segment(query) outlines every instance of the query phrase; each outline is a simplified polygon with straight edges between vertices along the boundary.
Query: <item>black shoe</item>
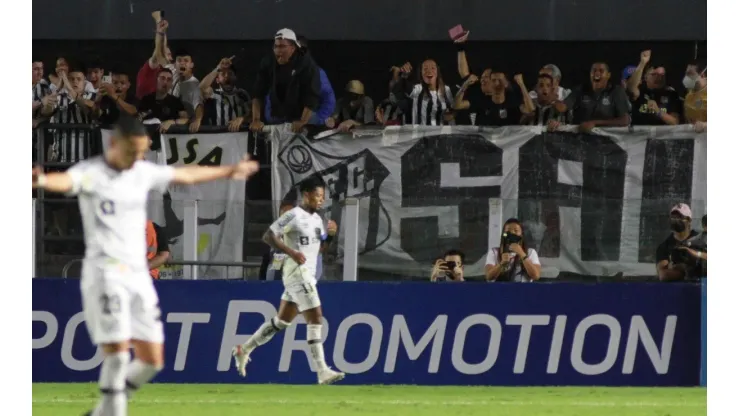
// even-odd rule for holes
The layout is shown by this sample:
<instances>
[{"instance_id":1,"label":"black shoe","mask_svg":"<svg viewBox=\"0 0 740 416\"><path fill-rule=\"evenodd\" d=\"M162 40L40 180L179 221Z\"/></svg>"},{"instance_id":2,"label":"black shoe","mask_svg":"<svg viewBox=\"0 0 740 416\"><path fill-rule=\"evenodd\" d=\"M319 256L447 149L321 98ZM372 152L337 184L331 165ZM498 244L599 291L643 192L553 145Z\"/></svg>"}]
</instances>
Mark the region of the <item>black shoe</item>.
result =
<instances>
[{"instance_id":1,"label":"black shoe","mask_svg":"<svg viewBox=\"0 0 740 416\"><path fill-rule=\"evenodd\" d=\"M93 410L89 411L82 416L91 416L93 415L93 411L91 411Z\"/></svg>"}]
</instances>

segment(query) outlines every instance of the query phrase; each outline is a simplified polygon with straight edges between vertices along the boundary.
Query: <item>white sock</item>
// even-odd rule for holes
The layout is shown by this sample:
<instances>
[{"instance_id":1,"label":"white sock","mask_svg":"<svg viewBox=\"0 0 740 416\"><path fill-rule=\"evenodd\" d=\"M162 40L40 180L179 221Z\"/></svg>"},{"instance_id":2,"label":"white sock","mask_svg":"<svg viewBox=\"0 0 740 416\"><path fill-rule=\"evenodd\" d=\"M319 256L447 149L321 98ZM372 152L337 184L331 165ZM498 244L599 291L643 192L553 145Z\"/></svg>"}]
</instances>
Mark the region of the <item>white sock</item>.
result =
<instances>
[{"instance_id":1,"label":"white sock","mask_svg":"<svg viewBox=\"0 0 740 416\"><path fill-rule=\"evenodd\" d=\"M328 367L325 361L323 346L321 338L322 332L322 325L309 324L307 327L307 339L312 355L312 360L317 371L318 372L328 369Z\"/></svg>"},{"instance_id":2,"label":"white sock","mask_svg":"<svg viewBox=\"0 0 740 416\"><path fill-rule=\"evenodd\" d=\"M99 383L101 394L101 398L94 414L109 416L127 416L127 399L125 389L125 384L127 368L130 358L130 353L127 351L108 355L104 359L101 368Z\"/></svg>"},{"instance_id":3,"label":"white sock","mask_svg":"<svg viewBox=\"0 0 740 416\"><path fill-rule=\"evenodd\" d=\"M132 395L135 391L155 377L157 373L161 370L161 367L157 367L140 360L141 359L136 359L128 365L128 370L125 383L126 387L126 392L128 396Z\"/></svg>"},{"instance_id":4,"label":"white sock","mask_svg":"<svg viewBox=\"0 0 740 416\"><path fill-rule=\"evenodd\" d=\"M245 349L250 352L257 347L266 343L278 332L284 329L291 324L283 321L274 316L272 319L262 324L258 329L247 341L244 345Z\"/></svg>"}]
</instances>

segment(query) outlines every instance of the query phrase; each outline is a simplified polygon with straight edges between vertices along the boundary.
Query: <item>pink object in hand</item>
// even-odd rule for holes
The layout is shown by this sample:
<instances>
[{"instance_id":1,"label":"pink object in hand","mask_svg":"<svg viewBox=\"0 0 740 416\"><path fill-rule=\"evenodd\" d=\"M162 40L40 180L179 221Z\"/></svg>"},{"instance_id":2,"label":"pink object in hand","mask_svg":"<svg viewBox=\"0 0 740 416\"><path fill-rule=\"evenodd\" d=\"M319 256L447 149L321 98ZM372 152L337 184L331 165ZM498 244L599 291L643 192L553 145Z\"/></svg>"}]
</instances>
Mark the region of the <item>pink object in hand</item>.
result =
<instances>
[{"instance_id":1,"label":"pink object in hand","mask_svg":"<svg viewBox=\"0 0 740 416\"><path fill-rule=\"evenodd\" d=\"M458 25L448 30L449 35L452 40L455 40L463 35L465 32L462 26L463 25L458 24Z\"/></svg>"}]
</instances>

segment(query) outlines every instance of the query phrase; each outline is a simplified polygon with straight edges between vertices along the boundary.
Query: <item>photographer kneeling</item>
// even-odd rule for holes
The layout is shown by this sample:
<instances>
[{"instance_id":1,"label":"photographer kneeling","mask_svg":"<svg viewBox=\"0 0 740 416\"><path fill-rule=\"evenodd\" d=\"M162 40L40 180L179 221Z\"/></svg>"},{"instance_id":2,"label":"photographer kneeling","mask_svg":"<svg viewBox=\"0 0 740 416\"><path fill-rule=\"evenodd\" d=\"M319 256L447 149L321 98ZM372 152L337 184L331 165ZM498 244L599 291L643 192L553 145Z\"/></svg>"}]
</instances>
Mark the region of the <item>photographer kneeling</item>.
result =
<instances>
[{"instance_id":1,"label":"photographer kneeling","mask_svg":"<svg viewBox=\"0 0 740 416\"><path fill-rule=\"evenodd\" d=\"M449 250L444 254L443 258L436 260L432 270L430 279L432 282L447 281L464 281L463 265L465 257L463 253L457 250Z\"/></svg>"},{"instance_id":2,"label":"photographer kneeling","mask_svg":"<svg viewBox=\"0 0 740 416\"><path fill-rule=\"evenodd\" d=\"M658 246L656 253L656 265L659 281L674 281L695 279L706 275L706 262L707 258L706 247L706 237L691 229L692 214L689 206L682 203L672 207L670 214L670 222L673 232L665 241ZM706 228L706 215L702 221Z\"/></svg>"},{"instance_id":3,"label":"photographer kneeling","mask_svg":"<svg viewBox=\"0 0 740 416\"><path fill-rule=\"evenodd\" d=\"M487 281L524 282L529 282L539 280L541 272L541 267L537 253L534 249L528 248L523 238L523 231L521 223L514 217L505 222L499 246L491 249L488 253L485 268L485 277Z\"/></svg>"}]
</instances>

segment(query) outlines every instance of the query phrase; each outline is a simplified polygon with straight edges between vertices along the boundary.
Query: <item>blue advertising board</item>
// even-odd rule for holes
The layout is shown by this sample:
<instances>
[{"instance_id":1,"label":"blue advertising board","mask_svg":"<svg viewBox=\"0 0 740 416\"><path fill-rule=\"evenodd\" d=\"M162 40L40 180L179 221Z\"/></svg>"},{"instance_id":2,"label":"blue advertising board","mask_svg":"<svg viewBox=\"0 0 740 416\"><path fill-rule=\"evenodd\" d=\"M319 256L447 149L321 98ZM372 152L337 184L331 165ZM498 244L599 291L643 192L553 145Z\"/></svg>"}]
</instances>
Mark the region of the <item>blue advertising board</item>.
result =
<instances>
[{"instance_id":1,"label":"blue advertising board","mask_svg":"<svg viewBox=\"0 0 740 416\"><path fill-rule=\"evenodd\" d=\"M701 327L701 288L692 284L595 284L373 283L369 282L329 283L319 284L325 317L325 350L328 364L348 374L343 384L515 385L695 386L699 383ZM166 367L158 376L156 382L183 383L314 383L316 379L309 366L304 324L301 318L252 354L248 379L240 378L234 369L230 350L275 313L283 287L280 282L176 281L156 281L166 332ZM79 280L33 279L33 382L96 381L102 355L90 342L81 314Z\"/></svg>"}]
</instances>

